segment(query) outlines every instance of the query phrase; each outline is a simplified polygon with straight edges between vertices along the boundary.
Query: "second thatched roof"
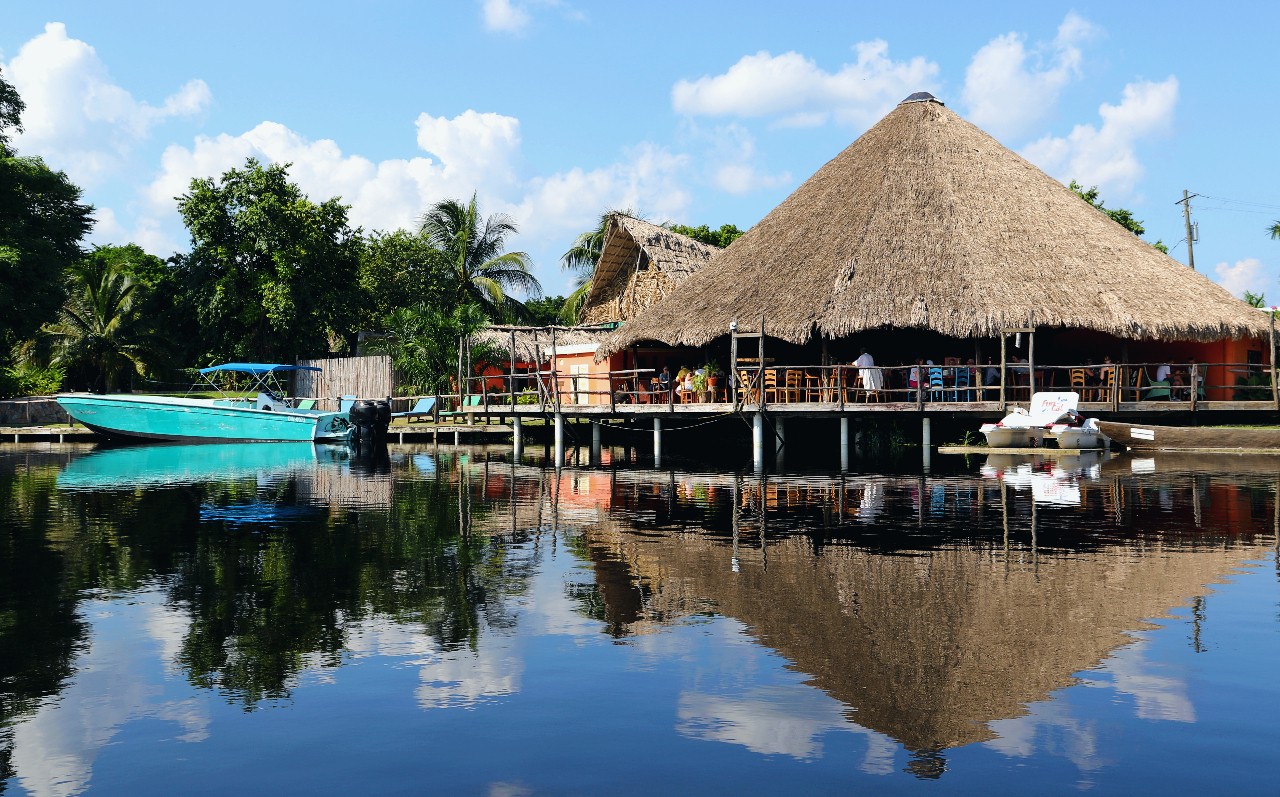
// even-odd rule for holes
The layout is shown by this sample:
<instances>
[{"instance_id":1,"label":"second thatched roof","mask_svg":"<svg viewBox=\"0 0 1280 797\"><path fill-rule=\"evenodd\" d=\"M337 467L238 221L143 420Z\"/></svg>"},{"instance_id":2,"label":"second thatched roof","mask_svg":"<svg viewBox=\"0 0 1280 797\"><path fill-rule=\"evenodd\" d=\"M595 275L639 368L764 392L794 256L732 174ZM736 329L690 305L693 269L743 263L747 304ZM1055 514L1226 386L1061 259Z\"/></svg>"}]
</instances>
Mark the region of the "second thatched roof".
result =
<instances>
[{"instance_id":1,"label":"second thatched roof","mask_svg":"<svg viewBox=\"0 0 1280 797\"><path fill-rule=\"evenodd\" d=\"M710 262L721 250L665 228L621 213L611 213L601 256L593 274L591 290L583 306L581 316L583 323L603 323L626 321L669 294L684 280Z\"/></svg>"},{"instance_id":2,"label":"second thatched roof","mask_svg":"<svg viewBox=\"0 0 1280 797\"><path fill-rule=\"evenodd\" d=\"M905 101L814 175L764 219L666 297L611 334L600 348L599 357L644 340L699 346L727 333L732 320L744 331L757 331L763 316L766 334L800 344L817 334L834 339L871 329L921 328L956 337L994 336L1001 327L1028 325L1091 329L1131 339L1213 340L1267 334L1266 317L1202 275L1153 248L1012 151L935 100Z\"/></svg>"}]
</instances>

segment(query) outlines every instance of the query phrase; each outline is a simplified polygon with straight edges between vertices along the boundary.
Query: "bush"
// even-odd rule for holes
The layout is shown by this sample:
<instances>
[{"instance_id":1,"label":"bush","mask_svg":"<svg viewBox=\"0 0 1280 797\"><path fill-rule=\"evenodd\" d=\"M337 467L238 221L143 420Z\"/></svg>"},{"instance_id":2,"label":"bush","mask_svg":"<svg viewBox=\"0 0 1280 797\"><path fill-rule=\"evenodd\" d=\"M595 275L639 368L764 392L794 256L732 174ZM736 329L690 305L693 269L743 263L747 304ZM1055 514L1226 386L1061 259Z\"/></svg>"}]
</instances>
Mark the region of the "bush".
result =
<instances>
[{"instance_id":1,"label":"bush","mask_svg":"<svg viewBox=\"0 0 1280 797\"><path fill-rule=\"evenodd\" d=\"M29 364L23 364L13 367L0 369L0 398L10 398L41 395L51 395L59 392L65 377L65 369L55 366L43 369Z\"/></svg>"}]
</instances>

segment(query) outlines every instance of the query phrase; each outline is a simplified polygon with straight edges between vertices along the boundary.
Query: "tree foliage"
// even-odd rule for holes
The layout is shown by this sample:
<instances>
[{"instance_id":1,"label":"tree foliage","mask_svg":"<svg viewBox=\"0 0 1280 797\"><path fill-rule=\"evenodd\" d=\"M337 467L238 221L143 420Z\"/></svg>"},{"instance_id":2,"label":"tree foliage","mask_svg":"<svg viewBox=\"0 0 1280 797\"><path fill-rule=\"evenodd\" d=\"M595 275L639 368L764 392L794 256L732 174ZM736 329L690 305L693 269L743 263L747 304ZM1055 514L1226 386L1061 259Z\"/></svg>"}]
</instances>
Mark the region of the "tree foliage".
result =
<instances>
[{"instance_id":1,"label":"tree foliage","mask_svg":"<svg viewBox=\"0 0 1280 797\"><path fill-rule=\"evenodd\" d=\"M26 349L27 361L87 373L92 388L113 393L121 376L129 372L141 375L165 358L163 346L136 313L141 285L118 264L101 259L88 258L68 268L68 299L54 322L45 325Z\"/></svg>"},{"instance_id":2,"label":"tree foliage","mask_svg":"<svg viewBox=\"0 0 1280 797\"><path fill-rule=\"evenodd\" d=\"M705 244L722 248L726 247L745 233L734 225L727 224L714 231L705 224L695 228L677 224L667 224L667 228L675 232L686 236Z\"/></svg>"},{"instance_id":3,"label":"tree foliage","mask_svg":"<svg viewBox=\"0 0 1280 797\"><path fill-rule=\"evenodd\" d=\"M0 150L7 150L11 137L10 131L23 132L21 116L25 109L25 104L17 90L0 75Z\"/></svg>"},{"instance_id":4,"label":"tree foliage","mask_svg":"<svg viewBox=\"0 0 1280 797\"><path fill-rule=\"evenodd\" d=\"M0 346L7 350L11 345L29 337L57 312L63 301L63 275L67 267L82 256L81 242L93 226L93 207L80 202L81 192L62 171L52 171L40 158L16 156L0 141L0 309ZM8 114L4 99L0 96L0 113Z\"/></svg>"},{"instance_id":5,"label":"tree foliage","mask_svg":"<svg viewBox=\"0 0 1280 797\"><path fill-rule=\"evenodd\" d=\"M476 304L491 318L526 314L523 305L507 294L512 289L523 290L527 296L535 298L541 295L541 285L531 271L532 261L526 252L506 252L506 239L519 231L514 220L504 214L482 217L475 194L466 205L453 198L435 203L421 218L420 234L443 255L453 291L453 307Z\"/></svg>"},{"instance_id":6,"label":"tree foliage","mask_svg":"<svg viewBox=\"0 0 1280 797\"><path fill-rule=\"evenodd\" d=\"M243 358L288 362L298 355L348 349L352 346L360 302L358 287L361 238L348 224L347 209L337 197L315 204L288 177L289 163L264 167L251 157L242 169L230 169L217 180L210 178L193 179L188 193L178 198L178 208L193 240L190 254L174 257L179 277L186 287L188 305L198 321L204 350L197 359L205 362Z\"/></svg>"},{"instance_id":7,"label":"tree foliage","mask_svg":"<svg viewBox=\"0 0 1280 797\"><path fill-rule=\"evenodd\" d=\"M395 310L422 304L430 306L444 306L451 297L448 267L443 254L422 237L404 230L386 233L375 231L365 238L360 252L359 283L366 300L365 329L380 330Z\"/></svg>"},{"instance_id":8,"label":"tree foliage","mask_svg":"<svg viewBox=\"0 0 1280 797\"><path fill-rule=\"evenodd\" d=\"M370 352L388 355L408 383L425 392L451 393L451 380L455 380L459 371L460 342L472 338L489 325L486 313L477 305L465 304L451 310L421 304L407 308L396 308L387 318L387 336L370 341L365 345ZM472 366L485 362L503 362L501 351L473 341L471 351Z\"/></svg>"}]
</instances>

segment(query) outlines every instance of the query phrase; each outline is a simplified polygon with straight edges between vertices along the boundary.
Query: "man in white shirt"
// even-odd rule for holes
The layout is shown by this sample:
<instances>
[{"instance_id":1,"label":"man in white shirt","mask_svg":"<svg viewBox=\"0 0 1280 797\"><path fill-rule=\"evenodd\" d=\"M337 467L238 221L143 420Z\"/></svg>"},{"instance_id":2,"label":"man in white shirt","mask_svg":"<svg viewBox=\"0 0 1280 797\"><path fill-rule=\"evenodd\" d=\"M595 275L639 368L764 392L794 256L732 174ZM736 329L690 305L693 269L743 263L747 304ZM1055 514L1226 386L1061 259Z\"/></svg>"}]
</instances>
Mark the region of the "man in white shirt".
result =
<instances>
[{"instance_id":1,"label":"man in white shirt","mask_svg":"<svg viewBox=\"0 0 1280 797\"><path fill-rule=\"evenodd\" d=\"M865 348L861 348L859 357L855 360L854 365L859 367L859 377L865 389L870 390L880 390L882 386L879 369L875 367L874 358L867 352Z\"/></svg>"},{"instance_id":2,"label":"man in white shirt","mask_svg":"<svg viewBox=\"0 0 1280 797\"><path fill-rule=\"evenodd\" d=\"M1167 381L1171 373L1171 361L1165 361L1167 362L1157 368L1155 382L1162 382Z\"/></svg>"}]
</instances>

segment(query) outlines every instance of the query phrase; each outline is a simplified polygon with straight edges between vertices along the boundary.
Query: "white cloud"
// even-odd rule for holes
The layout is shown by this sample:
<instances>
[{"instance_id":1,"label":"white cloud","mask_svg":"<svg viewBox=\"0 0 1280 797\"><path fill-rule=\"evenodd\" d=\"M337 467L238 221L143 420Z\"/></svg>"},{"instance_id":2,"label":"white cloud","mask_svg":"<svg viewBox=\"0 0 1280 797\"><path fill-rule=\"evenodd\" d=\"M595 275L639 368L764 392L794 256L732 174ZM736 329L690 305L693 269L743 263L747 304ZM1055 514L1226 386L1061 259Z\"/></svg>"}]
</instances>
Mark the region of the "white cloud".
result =
<instances>
[{"instance_id":1,"label":"white cloud","mask_svg":"<svg viewBox=\"0 0 1280 797\"><path fill-rule=\"evenodd\" d=\"M522 2L510 0L480 0L483 20L487 29L496 32L519 34L524 33L533 21L530 6L541 6L559 9L564 18L574 21L586 21L586 15L582 12L574 9L562 0L526 0Z\"/></svg>"},{"instance_id":2,"label":"white cloud","mask_svg":"<svg viewBox=\"0 0 1280 797\"><path fill-rule=\"evenodd\" d=\"M451 119L423 114L417 120L417 144L433 156L373 162L358 155L346 155L333 140L310 141L282 124L267 121L240 135L199 136L190 148L173 144L162 154L160 175L143 191L145 212L139 219L140 228L155 235L160 228L171 231L167 244L149 250L161 252L176 248L180 234L174 198L186 192L193 177L216 176L254 156L264 163L291 163L290 175L310 197L319 200L339 195L350 208L351 223L370 229L410 228L428 204L447 197L467 199L476 191L487 213L506 212L516 217L522 230L518 246L561 238L587 227L605 206L641 206L663 213L678 213L689 205L690 197L679 181L689 159L648 143L623 151L624 160L591 171L577 168L547 177L523 178L520 122L512 117L469 110Z\"/></svg>"},{"instance_id":3,"label":"white cloud","mask_svg":"<svg viewBox=\"0 0 1280 797\"><path fill-rule=\"evenodd\" d=\"M721 75L702 77L695 81L679 80L672 89L672 105L677 112L692 115L760 117L781 116L777 124L784 126L810 126L825 123L830 117L841 123L868 127L911 92L934 88L938 65L920 57L904 62L894 62L888 56L888 44L881 40L856 43L857 60L834 73L825 72L813 61L794 51L775 56L763 50L754 55L745 56Z\"/></svg>"},{"instance_id":4,"label":"white cloud","mask_svg":"<svg viewBox=\"0 0 1280 797\"><path fill-rule=\"evenodd\" d=\"M1061 89L1081 73L1082 52L1079 45L1098 34L1097 28L1075 13L1067 13L1052 43L1039 45L1029 53L1024 44L1025 36L1012 32L995 38L976 53L967 69L963 97L968 107L970 120L997 136L1021 134L1053 111ZM1033 67L1028 65L1028 58L1034 58Z\"/></svg>"},{"instance_id":5,"label":"white cloud","mask_svg":"<svg viewBox=\"0 0 1280 797\"><path fill-rule=\"evenodd\" d=\"M25 132L15 139L20 151L45 157L53 166L66 169L79 184L94 184L106 174L121 169L134 147L148 136L152 128L168 118L198 115L213 101L208 86L201 80L191 80L157 107L134 99L127 91L112 82L104 64L90 45L68 37L64 23L47 23L45 32L28 41L4 68L5 75L19 91L28 107L23 116Z\"/></svg>"},{"instance_id":6,"label":"white cloud","mask_svg":"<svg viewBox=\"0 0 1280 797\"><path fill-rule=\"evenodd\" d=\"M513 5L510 0L482 0L482 11L485 25L489 30L515 33L523 31L531 21L531 17L522 4Z\"/></svg>"},{"instance_id":7,"label":"white cloud","mask_svg":"<svg viewBox=\"0 0 1280 797\"><path fill-rule=\"evenodd\" d=\"M755 139L746 128L736 123L716 127L710 130L703 130L690 123L688 129L693 139L707 142L708 146L701 159L705 165L707 178L712 185L721 190L734 195L743 195L762 188L775 188L789 183L791 178L788 172L772 175L761 170L757 164L758 159Z\"/></svg>"},{"instance_id":8,"label":"white cloud","mask_svg":"<svg viewBox=\"0 0 1280 797\"><path fill-rule=\"evenodd\" d=\"M1023 148L1022 155L1065 183L1073 178L1084 185L1106 187L1108 195L1127 195L1143 175L1143 169L1136 156L1135 147L1139 140L1168 131L1172 124L1180 86L1175 76L1161 82L1139 81L1125 85L1121 105L1102 104L1099 110L1103 120L1101 129L1089 124L1076 126L1066 138L1046 136Z\"/></svg>"},{"instance_id":9,"label":"white cloud","mask_svg":"<svg viewBox=\"0 0 1280 797\"><path fill-rule=\"evenodd\" d=\"M1259 293L1263 293L1265 286L1265 276L1262 262L1255 258L1247 258L1230 265L1226 262L1218 263L1215 267L1217 282L1234 295L1241 296L1247 290Z\"/></svg>"}]
</instances>

